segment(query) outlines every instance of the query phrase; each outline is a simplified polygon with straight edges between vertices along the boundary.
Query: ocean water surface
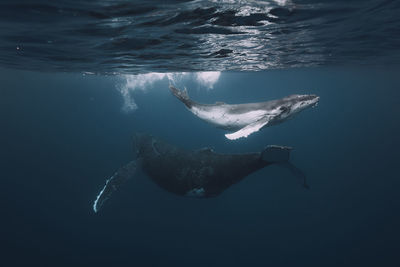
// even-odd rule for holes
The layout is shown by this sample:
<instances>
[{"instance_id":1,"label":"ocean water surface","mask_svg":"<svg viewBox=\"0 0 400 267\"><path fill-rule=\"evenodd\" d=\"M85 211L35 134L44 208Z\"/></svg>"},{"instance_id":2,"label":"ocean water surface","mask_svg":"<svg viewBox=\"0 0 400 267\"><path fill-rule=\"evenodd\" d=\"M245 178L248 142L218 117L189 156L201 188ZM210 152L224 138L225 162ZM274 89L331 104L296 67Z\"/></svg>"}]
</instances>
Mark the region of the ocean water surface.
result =
<instances>
[{"instance_id":1,"label":"ocean water surface","mask_svg":"<svg viewBox=\"0 0 400 267\"><path fill-rule=\"evenodd\" d=\"M397 51L400 44L399 21L400 3L395 0L356 0L350 1L300 0L242 1L238 0L148 1L106 0L102 1L84 0L58 0L49 2L44 0L3 0L0 4L0 63L4 66L43 71L62 71L127 74L157 72L246 70L251 71L281 68L333 65L396 65L400 59Z\"/></svg>"},{"instance_id":2,"label":"ocean water surface","mask_svg":"<svg viewBox=\"0 0 400 267\"><path fill-rule=\"evenodd\" d=\"M305 266L399 266L400 215L399 172L400 125L398 111L400 104L400 7L397 1L154 1L64 1L19 1L0 2L0 135L1 189L0 251L2 266ZM121 186L96 214L92 208L95 199L109 177L120 167L135 158L133 135L138 132L149 133L187 150L209 147L220 153L241 153L262 151L267 145L293 146L291 161L306 174L310 189L305 189L291 172L278 166L270 166L252 174L214 198L199 199L176 196L162 189L141 172ZM180 89L186 88L191 99L203 103L247 103L277 99L293 94L314 94L320 97L319 105L304 111L292 119L234 141L225 138L226 130L219 129L196 118L167 89L171 84Z\"/></svg>"}]
</instances>

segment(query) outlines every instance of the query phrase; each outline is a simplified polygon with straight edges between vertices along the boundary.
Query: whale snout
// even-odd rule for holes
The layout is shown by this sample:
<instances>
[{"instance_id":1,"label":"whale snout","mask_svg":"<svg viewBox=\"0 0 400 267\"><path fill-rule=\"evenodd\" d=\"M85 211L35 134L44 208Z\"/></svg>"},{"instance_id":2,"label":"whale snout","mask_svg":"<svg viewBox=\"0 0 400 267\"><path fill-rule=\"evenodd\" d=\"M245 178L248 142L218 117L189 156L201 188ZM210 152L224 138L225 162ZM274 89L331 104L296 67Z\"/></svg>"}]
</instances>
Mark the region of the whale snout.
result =
<instances>
[{"instance_id":1,"label":"whale snout","mask_svg":"<svg viewBox=\"0 0 400 267\"><path fill-rule=\"evenodd\" d=\"M313 107L317 105L320 99L320 97L316 95L309 95L309 101L308 99L310 106L312 106Z\"/></svg>"},{"instance_id":2,"label":"whale snout","mask_svg":"<svg viewBox=\"0 0 400 267\"><path fill-rule=\"evenodd\" d=\"M292 114L295 114L301 111L310 107L315 107L318 103L320 99L320 97L314 94L309 94L311 95L294 95L290 96L289 102L291 103L291 107L290 110Z\"/></svg>"},{"instance_id":3,"label":"whale snout","mask_svg":"<svg viewBox=\"0 0 400 267\"><path fill-rule=\"evenodd\" d=\"M297 95L298 100L303 101L314 101L320 98L318 97L320 96L318 96L314 94L309 94L311 95Z\"/></svg>"},{"instance_id":4,"label":"whale snout","mask_svg":"<svg viewBox=\"0 0 400 267\"><path fill-rule=\"evenodd\" d=\"M308 107L317 105L320 99L320 97L314 94L310 94L312 95L298 95L297 97L297 101L299 104L300 102L302 106L304 106Z\"/></svg>"}]
</instances>

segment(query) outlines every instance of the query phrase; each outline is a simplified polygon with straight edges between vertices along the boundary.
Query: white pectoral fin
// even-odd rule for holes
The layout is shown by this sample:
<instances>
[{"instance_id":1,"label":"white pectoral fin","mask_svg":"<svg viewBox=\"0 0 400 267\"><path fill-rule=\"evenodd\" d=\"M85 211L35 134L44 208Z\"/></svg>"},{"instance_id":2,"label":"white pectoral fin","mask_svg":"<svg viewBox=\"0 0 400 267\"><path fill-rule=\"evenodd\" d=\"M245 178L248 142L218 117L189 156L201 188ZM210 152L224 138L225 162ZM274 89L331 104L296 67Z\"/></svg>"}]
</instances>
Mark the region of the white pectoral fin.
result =
<instances>
[{"instance_id":1,"label":"white pectoral fin","mask_svg":"<svg viewBox=\"0 0 400 267\"><path fill-rule=\"evenodd\" d=\"M107 180L106 181L105 185L98 195L97 195L96 199L93 204L93 209L95 213L97 213L103 205L109 198L112 194L114 192L119 188L119 186L129 179L135 174L136 170L136 163L135 161L131 161L131 162L120 168L112 177Z\"/></svg>"},{"instance_id":2,"label":"white pectoral fin","mask_svg":"<svg viewBox=\"0 0 400 267\"><path fill-rule=\"evenodd\" d=\"M260 129L269 123L270 119L270 117L268 116L266 117L265 117L244 127L237 131L229 134L225 134L226 138L230 139L231 140L235 140L244 137L244 138L255 132L259 131Z\"/></svg>"}]
</instances>

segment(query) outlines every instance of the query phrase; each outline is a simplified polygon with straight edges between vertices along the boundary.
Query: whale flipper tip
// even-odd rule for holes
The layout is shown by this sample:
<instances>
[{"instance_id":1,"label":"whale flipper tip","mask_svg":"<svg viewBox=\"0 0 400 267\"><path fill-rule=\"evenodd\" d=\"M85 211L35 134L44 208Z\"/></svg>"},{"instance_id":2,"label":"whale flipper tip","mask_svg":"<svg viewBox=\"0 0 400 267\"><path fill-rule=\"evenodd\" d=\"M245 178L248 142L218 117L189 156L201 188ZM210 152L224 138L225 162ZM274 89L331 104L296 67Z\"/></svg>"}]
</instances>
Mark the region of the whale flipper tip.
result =
<instances>
[{"instance_id":1,"label":"whale flipper tip","mask_svg":"<svg viewBox=\"0 0 400 267\"><path fill-rule=\"evenodd\" d=\"M121 184L132 177L136 171L137 166L135 161L132 161L127 164L119 169L112 177L107 180L106 181L105 185L96 198L93 205L93 209L95 213L98 213L101 208L103 205L118 188Z\"/></svg>"},{"instance_id":2,"label":"whale flipper tip","mask_svg":"<svg viewBox=\"0 0 400 267\"><path fill-rule=\"evenodd\" d=\"M229 134L225 134L225 137L231 140L235 140L244 137L244 138L248 136L253 133L258 131L269 123L271 118L269 117L271 116L266 116L261 119L252 123L251 123L235 132Z\"/></svg>"}]
</instances>

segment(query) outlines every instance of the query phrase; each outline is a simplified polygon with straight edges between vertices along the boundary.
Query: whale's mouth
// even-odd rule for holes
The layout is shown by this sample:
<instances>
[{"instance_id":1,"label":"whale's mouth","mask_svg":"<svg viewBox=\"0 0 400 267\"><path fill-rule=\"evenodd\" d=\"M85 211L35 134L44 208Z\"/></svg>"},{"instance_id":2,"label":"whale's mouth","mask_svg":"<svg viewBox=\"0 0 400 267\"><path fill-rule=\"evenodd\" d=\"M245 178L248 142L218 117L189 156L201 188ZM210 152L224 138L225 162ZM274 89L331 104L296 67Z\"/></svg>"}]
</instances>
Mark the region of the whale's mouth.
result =
<instances>
[{"instance_id":1,"label":"whale's mouth","mask_svg":"<svg viewBox=\"0 0 400 267\"><path fill-rule=\"evenodd\" d=\"M311 107L316 107L318 105L320 98L319 96L315 95L303 95L299 97L300 102L299 100L300 107L306 108Z\"/></svg>"},{"instance_id":2,"label":"whale's mouth","mask_svg":"<svg viewBox=\"0 0 400 267\"><path fill-rule=\"evenodd\" d=\"M320 98L319 96L315 96L314 100L313 98L313 103L311 103L311 107L313 108L317 106L318 106Z\"/></svg>"},{"instance_id":3,"label":"whale's mouth","mask_svg":"<svg viewBox=\"0 0 400 267\"><path fill-rule=\"evenodd\" d=\"M293 110L298 112L304 109L312 107L316 107L318 105L320 97L316 95L299 95L297 101L293 106Z\"/></svg>"}]
</instances>

